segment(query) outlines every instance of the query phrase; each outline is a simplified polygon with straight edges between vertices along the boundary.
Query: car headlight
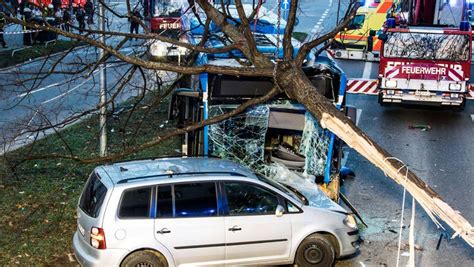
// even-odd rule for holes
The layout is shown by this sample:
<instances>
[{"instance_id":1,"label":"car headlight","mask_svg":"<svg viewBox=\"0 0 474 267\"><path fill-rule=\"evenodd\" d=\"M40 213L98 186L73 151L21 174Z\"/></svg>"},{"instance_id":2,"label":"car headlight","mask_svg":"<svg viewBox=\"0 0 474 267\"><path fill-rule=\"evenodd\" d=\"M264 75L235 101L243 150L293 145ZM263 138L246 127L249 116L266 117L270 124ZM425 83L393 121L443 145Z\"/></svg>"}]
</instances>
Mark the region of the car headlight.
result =
<instances>
[{"instance_id":1,"label":"car headlight","mask_svg":"<svg viewBox=\"0 0 474 267\"><path fill-rule=\"evenodd\" d=\"M449 90L456 91L462 90L461 89L461 84L451 83L449 85Z\"/></svg>"},{"instance_id":2,"label":"car headlight","mask_svg":"<svg viewBox=\"0 0 474 267\"><path fill-rule=\"evenodd\" d=\"M357 223L355 217L353 215L349 214L350 215L347 215L345 219L343 221L344 224L350 228L357 229L358 227L357 228Z\"/></svg>"},{"instance_id":3,"label":"car headlight","mask_svg":"<svg viewBox=\"0 0 474 267\"><path fill-rule=\"evenodd\" d=\"M386 88L396 88L397 86L397 81L395 80L396 81L392 80L386 80L385 83Z\"/></svg>"}]
</instances>

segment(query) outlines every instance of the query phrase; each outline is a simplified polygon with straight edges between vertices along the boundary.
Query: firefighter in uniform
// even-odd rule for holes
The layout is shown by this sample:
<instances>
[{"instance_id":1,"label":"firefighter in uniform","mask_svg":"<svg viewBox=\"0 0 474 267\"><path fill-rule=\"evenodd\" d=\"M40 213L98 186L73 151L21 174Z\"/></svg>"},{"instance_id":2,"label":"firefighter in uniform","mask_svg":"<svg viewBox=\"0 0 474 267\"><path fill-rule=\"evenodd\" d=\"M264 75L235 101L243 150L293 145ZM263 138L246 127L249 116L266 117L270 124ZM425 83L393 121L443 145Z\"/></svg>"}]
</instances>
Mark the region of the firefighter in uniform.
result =
<instances>
[{"instance_id":1,"label":"firefighter in uniform","mask_svg":"<svg viewBox=\"0 0 474 267\"><path fill-rule=\"evenodd\" d=\"M0 42L3 48L7 48L6 41L5 43L4 37L3 30L4 32L4 27L6 24L6 20L4 16L5 13L1 12L3 13L0 13Z\"/></svg>"}]
</instances>

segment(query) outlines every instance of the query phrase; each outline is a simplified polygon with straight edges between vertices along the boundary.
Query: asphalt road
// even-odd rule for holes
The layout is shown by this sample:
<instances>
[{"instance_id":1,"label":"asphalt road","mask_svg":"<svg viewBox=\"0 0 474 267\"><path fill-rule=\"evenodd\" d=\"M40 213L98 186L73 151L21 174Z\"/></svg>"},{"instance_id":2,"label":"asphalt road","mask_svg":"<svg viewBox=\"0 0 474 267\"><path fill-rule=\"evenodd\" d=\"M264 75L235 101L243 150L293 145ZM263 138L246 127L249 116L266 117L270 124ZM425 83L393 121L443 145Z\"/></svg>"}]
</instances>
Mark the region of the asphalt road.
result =
<instances>
[{"instance_id":1,"label":"asphalt road","mask_svg":"<svg viewBox=\"0 0 474 267\"><path fill-rule=\"evenodd\" d=\"M61 55L57 55L44 60L37 60L12 68L0 70L0 109L1 113L0 120L0 152L28 142L37 137L26 132L30 129L34 129L41 125L58 123L69 117L77 115L97 107L99 98L99 73L97 69L89 73L83 71L80 75L74 74L56 73L45 76L36 76L39 71L46 72L54 65ZM94 65L98 58L96 49L91 47L83 47L75 50L67 55L56 67L56 71L65 72L74 72L90 64ZM107 63L107 87L109 100L117 91L117 84L128 72L130 68L112 56ZM116 96L114 103L120 103L132 96L138 95L140 86L143 85L143 79L137 72L123 91ZM119 51L126 55L137 54L144 52L143 42L135 41L129 41ZM110 30L128 32L129 24L127 20L109 16L111 18L106 25ZM124 2L108 2L117 12L126 13L126 7ZM120 42L120 38L114 37L107 40L107 45L114 46ZM152 76L146 78L152 80ZM147 73L148 76L154 73ZM92 27L96 27L97 23Z\"/></svg>"},{"instance_id":2,"label":"asphalt road","mask_svg":"<svg viewBox=\"0 0 474 267\"><path fill-rule=\"evenodd\" d=\"M474 112L474 102L470 100L464 112L416 107L379 107L376 96L358 95L350 95L347 103L360 109L359 126L363 130L390 153L401 160L443 197L446 202L461 212L468 221L474 222L474 206L471 202L474 198L474 188L472 181L474 170L472 160L474 145L471 139L474 128L474 122L471 116ZM335 266L396 266L398 241L403 195L403 189L365 159L355 152L350 152L348 166L358 175L352 180L346 182L346 191L350 200L359 210L369 227L361 232L365 241L358 256L340 262ZM441 243L439 250L436 250L438 239L444 231L437 228L421 207L417 204L415 224L415 243L424 250L416 252L416 266L474 266L474 251L459 237L448 242L445 238ZM410 225L412 198L407 194L404 226ZM427 124L433 128L429 131L422 131L418 129L409 129L408 125ZM403 232L402 243L408 243L408 227ZM400 264L405 265L409 257L401 256ZM450 237L454 233L447 227L447 232ZM402 252L407 251L406 247Z\"/></svg>"}]
</instances>

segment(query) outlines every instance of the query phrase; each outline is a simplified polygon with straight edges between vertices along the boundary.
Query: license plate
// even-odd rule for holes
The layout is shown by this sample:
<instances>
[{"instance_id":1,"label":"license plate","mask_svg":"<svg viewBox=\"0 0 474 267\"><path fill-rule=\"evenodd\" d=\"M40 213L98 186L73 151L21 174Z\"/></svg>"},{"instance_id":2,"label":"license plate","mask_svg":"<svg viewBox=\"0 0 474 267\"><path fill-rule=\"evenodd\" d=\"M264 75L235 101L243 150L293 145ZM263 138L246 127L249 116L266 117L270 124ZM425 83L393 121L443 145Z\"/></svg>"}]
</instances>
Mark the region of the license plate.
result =
<instances>
[{"instance_id":1,"label":"license plate","mask_svg":"<svg viewBox=\"0 0 474 267\"><path fill-rule=\"evenodd\" d=\"M426 91L416 91L415 94L419 96L430 96L431 94L430 92Z\"/></svg>"},{"instance_id":2,"label":"license plate","mask_svg":"<svg viewBox=\"0 0 474 267\"><path fill-rule=\"evenodd\" d=\"M82 235L83 237L85 235L85 231L83 227L78 223L77 226L78 224L78 229L79 231Z\"/></svg>"}]
</instances>

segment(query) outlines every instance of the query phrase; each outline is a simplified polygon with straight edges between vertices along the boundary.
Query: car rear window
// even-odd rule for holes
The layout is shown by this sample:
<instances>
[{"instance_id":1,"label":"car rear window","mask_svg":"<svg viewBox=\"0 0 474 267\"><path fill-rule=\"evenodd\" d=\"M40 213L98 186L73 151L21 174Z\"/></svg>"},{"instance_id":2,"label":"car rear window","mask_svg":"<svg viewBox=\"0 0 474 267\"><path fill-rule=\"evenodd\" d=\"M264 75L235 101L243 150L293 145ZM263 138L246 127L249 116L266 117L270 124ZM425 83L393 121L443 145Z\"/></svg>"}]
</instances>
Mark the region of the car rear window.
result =
<instances>
[{"instance_id":1,"label":"car rear window","mask_svg":"<svg viewBox=\"0 0 474 267\"><path fill-rule=\"evenodd\" d=\"M104 185L100 180L100 177L96 173L92 173L86 184L82 195L80 199L79 207L83 211L88 215L96 219L99 213L107 192L107 188Z\"/></svg>"}]
</instances>

